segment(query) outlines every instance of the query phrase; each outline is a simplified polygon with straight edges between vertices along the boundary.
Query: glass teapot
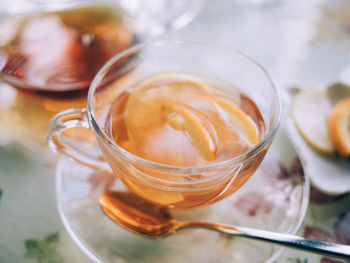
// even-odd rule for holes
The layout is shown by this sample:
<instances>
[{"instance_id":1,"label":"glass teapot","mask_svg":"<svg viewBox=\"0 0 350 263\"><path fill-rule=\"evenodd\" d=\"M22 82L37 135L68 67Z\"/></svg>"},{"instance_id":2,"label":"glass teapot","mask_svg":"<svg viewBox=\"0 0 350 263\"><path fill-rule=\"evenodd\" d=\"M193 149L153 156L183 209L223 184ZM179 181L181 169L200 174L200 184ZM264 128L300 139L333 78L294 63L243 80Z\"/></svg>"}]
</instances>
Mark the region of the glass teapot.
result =
<instances>
[{"instance_id":1,"label":"glass teapot","mask_svg":"<svg viewBox=\"0 0 350 263\"><path fill-rule=\"evenodd\" d=\"M110 58L117 53L151 36L163 33L168 30L181 27L188 23L198 13L203 0L186 1L182 0L111 0L107 1L75 0L14 0L10 2L6 0L0 0L0 30L2 37L0 41L0 75L2 80L18 88L49 92L62 92L86 89L99 68Z\"/></svg>"}]
</instances>

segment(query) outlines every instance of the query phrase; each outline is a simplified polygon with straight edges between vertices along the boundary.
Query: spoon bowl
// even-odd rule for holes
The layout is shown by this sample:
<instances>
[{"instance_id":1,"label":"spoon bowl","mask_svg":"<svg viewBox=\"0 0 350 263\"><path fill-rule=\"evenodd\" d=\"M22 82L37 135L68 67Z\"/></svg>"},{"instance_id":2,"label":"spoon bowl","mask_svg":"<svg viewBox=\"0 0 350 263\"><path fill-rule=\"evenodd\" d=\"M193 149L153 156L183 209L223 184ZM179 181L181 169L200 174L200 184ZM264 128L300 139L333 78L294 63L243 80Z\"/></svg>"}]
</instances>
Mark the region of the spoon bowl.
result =
<instances>
[{"instance_id":1,"label":"spoon bowl","mask_svg":"<svg viewBox=\"0 0 350 263\"><path fill-rule=\"evenodd\" d=\"M129 192L115 191L111 192L106 192L100 196L99 203L105 214L114 221L125 228L138 234L144 235L144 236L156 238L165 236L175 231L174 227L178 224L177 220L172 215L168 209L154 205L144 200L136 195Z\"/></svg>"},{"instance_id":2,"label":"spoon bowl","mask_svg":"<svg viewBox=\"0 0 350 263\"><path fill-rule=\"evenodd\" d=\"M220 232L225 234L264 241L294 248L301 249L320 254L336 257L350 259L350 246L309 239L289 234L284 234L263 230L223 224L219 223L190 221L186 222L177 221L172 215L169 209L154 205L146 201L130 192L109 191L102 194L99 199L99 204L106 215L115 222L128 230L141 235L152 238L158 238L168 236L179 230L187 228L203 228Z\"/></svg>"}]
</instances>

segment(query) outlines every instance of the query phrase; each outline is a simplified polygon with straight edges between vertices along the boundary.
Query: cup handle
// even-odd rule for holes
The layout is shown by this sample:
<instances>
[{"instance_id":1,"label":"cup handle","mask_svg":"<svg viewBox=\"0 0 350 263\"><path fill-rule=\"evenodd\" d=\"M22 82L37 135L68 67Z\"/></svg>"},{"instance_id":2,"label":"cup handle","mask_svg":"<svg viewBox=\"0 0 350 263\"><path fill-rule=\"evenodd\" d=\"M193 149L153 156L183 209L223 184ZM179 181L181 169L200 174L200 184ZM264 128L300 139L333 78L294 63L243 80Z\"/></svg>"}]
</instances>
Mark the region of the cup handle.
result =
<instances>
[{"instance_id":1,"label":"cup handle","mask_svg":"<svg viewBox=\"0 0 350 263\"><path fill-rule=\"evenodd\" d=\"M62 153L66 155L75 160L75 161L91 168L102 172L111 174L112 170L101 154L98 156L88 153L88 151L79 146L77 141L76 143L73 139L66 138L63 134L63 132L69 129L79 128L83 128L91 130L88 120L86 109L69 109L59 113L52 118L49 123L47 130L47 138L49 146L54 152ZM86 143L93 144L87 141Z\"/></svg>"}]
</instances>

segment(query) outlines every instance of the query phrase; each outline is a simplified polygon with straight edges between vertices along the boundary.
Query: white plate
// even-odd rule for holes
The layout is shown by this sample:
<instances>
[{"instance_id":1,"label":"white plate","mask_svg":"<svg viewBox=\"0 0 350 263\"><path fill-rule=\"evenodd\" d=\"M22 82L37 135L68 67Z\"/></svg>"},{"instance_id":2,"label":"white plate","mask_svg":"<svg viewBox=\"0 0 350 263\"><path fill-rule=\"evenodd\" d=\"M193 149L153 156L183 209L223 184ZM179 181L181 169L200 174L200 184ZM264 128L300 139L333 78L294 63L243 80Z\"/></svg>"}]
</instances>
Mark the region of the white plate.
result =
<instances>
[{"instance_id":1,"label":"white plate","mask_svg":"<svg viewBox=\"0 0 350 263\"><path fill-rule=\"evenodd\" d=\"M350 192L350 161L339 157L320 153L315 150L306 143L297 130L294 124L294 122L291 116L288 117L287 126L288 134L296 149L300 157L303 161L305 171L310 177L312 184L319 190L325 193L333 195L343 194L349 192Z\"/></svg>"},{"instance_id":2,"label":"white plate","mask_svg":"<svg viewBox=\"0 0 350 263\"><path fill-rule=\"evenodd\" d=\"M194 229L184 230L164 239L150 239L131 233L110 220L102 211L98 204L98 198L105 186L119 189L121 183L113 177L98 173L67 158L61 157L56 170L56 190L58 207L61 218L68 232L79 247L95 262L168 262L269 262L273 262L283 251L281 247L262 242L239 238L231 238L213 231ZM303 172L301 165L293 166L297 157L295 150L284 133L280 132L271 147L261 166L249 181L240 189L236 193L222 201L208 207L194 210L174 212L176 218L182 220L201 220L227 223L287 233L296 233L304 218L308 203L309 191L309 180L307 176L302 176Z\"/></svg>"}]
</instances>

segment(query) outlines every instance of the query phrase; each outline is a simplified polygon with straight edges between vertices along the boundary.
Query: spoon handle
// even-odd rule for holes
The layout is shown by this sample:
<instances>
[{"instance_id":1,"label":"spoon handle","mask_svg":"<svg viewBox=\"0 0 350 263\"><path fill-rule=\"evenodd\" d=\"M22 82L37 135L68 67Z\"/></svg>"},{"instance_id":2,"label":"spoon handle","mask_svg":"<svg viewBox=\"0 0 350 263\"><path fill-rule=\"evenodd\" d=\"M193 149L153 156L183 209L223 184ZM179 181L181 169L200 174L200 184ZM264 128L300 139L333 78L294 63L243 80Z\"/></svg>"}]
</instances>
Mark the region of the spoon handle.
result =
<instances>
[{"instance_id":1,"label":"spoon handle","mask_svg":"<svg viewBox=\"0 0 350 263\"><path fill-rule=\"evenodd\" d=\"M222 233L228 234L234 236L238 236L252 239L265 241L277 244L294 248L301 249L311 252L341 258L350 259L350 246L339 244L315 240L304 238L296 235L279 233L264 230L254 229L229 225L205 222L188 222L191 224L185 224L181 227L197 227L215 230Z\"/></svg>"}]
</instances>

